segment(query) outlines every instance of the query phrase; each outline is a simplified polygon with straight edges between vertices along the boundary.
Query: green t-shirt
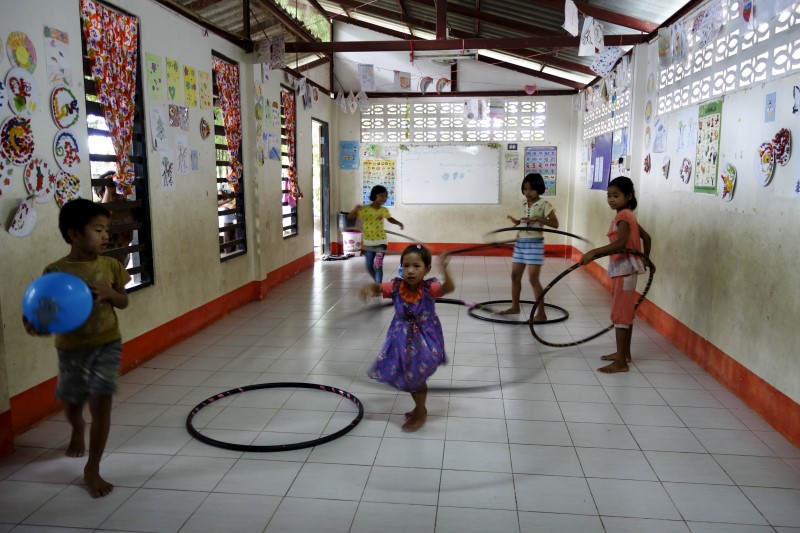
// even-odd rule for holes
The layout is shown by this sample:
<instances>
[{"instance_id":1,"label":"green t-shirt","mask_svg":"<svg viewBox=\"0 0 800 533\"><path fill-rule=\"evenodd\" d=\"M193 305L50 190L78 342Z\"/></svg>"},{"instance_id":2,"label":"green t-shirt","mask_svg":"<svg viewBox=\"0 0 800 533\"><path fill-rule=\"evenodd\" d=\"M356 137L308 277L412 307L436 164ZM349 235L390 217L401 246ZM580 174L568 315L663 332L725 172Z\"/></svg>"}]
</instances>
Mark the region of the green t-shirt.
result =
<instances>
[{"instance_id":1,"label":"green t-shirt","mask_svg":"<svg viewBox=\"0 0 800 533\"><path fill-rule=\"evenodd\" d=\"M83 326L72 332L61 335L55 335L55 344L58 349L75 350L91 348L103 345L121 338L118 321L113 307L109 301L94 302L91 314ZM96 260L82 262L72 261L65 257L45 267L44 273L53 272L63 272L75 275L86 282L94 282L107 285L121 291L130 280L130 276L121 263L113 258L99 255Z\"/></svg>"},{"instance_id":2,"label":"green t-shirt","mask_svg":"<svg viewBox=\"0 0 800 533\"><path fill-rule=\"evenodd\" d=\"M391 214L387 208L382 206L377 209L368 204L358 211L357 217L362 219L363 243L366 246L374 246L382 244L387 244L387 236L384 229L384 220L391 218Z\"/></svg>"}]
</instances>

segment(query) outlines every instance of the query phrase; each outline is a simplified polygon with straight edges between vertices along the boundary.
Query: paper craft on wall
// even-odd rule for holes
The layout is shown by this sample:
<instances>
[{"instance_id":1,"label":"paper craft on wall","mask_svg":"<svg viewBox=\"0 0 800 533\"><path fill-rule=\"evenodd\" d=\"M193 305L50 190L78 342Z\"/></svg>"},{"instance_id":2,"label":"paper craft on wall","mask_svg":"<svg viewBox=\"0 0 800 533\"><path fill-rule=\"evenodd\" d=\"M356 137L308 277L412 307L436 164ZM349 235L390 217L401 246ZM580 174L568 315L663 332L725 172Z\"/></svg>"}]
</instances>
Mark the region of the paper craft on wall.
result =
<instances>
[{"instance_id":1,"label":"paper craft on wall","mask_svg":"<svg viewBox=\"0 0 800 533\"><path fill-rule=\"evenodd\" d=\"M45 25L44 30L44 52L46 59L46 65L49 83L52 85L72 85L72 73L69 50L69 38L68 33L62 31Z\"/></svg>"},{"instance_id":2,"label":"paper craft on wall","mask_svg":"<svg viewBox=\"0 0 800 533\"><path fill-rule=\"evenodd\" d=\"M371 189L376 185L380 185L386 187L388 195L384 207L395 207L396 169L394 160L364 159L362 166L362 203L366 205L372 202L369 198Z\"/></svg>"},{"instance_id":3,"label":"paper craft on wall","mask_svg":"<svg viewBox=\"0 0 800 533\"><path fill-rule=\"evenodd\" d=\"M169 126L174 127L180 127L180 119L179 106L171 104L168 107Z\"/></svg>"},{"instance_id":4,"label":"paper craft on wall","mask_svg":"<svg viewBox=\"0 0 800 533\"><path fill-rule=\"evenodd\" d=\"M153 149L158 150L166 148L167 146L166 123L164 119L162 109L159 107L154 106L150 108L150 120L151 136Z\"/></svg>"},{"instance_id":5,"label":"paper craft on wall","mask_svg":"<svg viewBox=\"0 0 800 533\"><path fill-rule=\"evenodd\" d=\"M56 176L46 161L40 158L36 157L29 162L24 169L23 174L23 181L28 195L34 195L36 203L44 203L52 199L55 193L56 183Z\"/></svg>"},{"instance_id":6,"label":"paper craft on wall","mask_svg":"<svg viewBox=\"0 0 800 533\"><path fill-rule=\"evenodd\" d=\"M145 55L145 64L146 82L148 99L157 102L163 101L163 77L162 58L155 54L148 52Z\"/></svg>"},{"instance_id":7,"label":"paper craft on wall","mask_svg":"<svg viewBox=\"0 0 800 533\"><path fill-rule=\"evenodd\" d=\"M654 124L653 145L652 149L654 153L662 153L666 151L667 139L667 129L666 124L659 119L656 119Z\"/></svg>"},{"instance_id":8,"label":"paper craft on wall","mask_svg":"<svg viewBox=\"0 0 800 533\"><path fill-rule=\"evenodd\" d=\"M59 129L66 129L76 124L79 118L79 104L77 99L71 90L65 86L58 86L53 91L51 97L51 116Z\"/></svg>"},{"instance_id":9,"label":"paper craft on wall","mask_svg":"<svg viewBox=\"0 0 800 533\"><path fill-rule=\"evenodd\" d=\"M189 148L187 136L183 134L175 134L176 152L175 164L174 169L177 174L187 174L189 171Z\"/></svg>"},{"instance_id":10,"label":"paper craft on wall","mask_svg":"<svg viewBox=\"0 0 800 533\"><path fill-rule=\"evenodd\" d=\"M279 139L277 134L272 133L268 133L267 137L268 155L270 160L280 160L280 150Z\"/></svg>"},{"instance_id":11,"label":"paper craft on wall","mask_svg":"<svg viewBox=\"0 0 800 533\"><path fill-rule=\"evenodd\" d=\"M692 32L694 39L694 45L695 49L700 49L713 41L717 36L723 24L723 13L722 4L719 0L711 3L709 8L698 13L693 23Z\"/></svg>"},{"instance_id":12,"label":"paper craft on wall","mask_svg":"<svg viewBox=\"0 0 800 533\"><path fill-rule=\"evenodd\" d=\"M671 31L669 27L658 29L658 50L659 66L662 70L668 68L672 63L671 38Z\"/></svg>"},{"instance_id":13,"label":"paper craft on wall","mask_svg":"<svg viewBox=\"0 0 800 533\"><path fill-rule=\"evenodd\" d=\"M81 160L80 155L80 150L78 142L72 132L68 130L61 130L55 135L53 150L56 162L60 169L68 173L73 173L78 171Z\"/></svg>"},{"instance_id":14,"label":"paper craft on wall","mask_svg":"<svg viewBox=\"0 0 800 533\"><path fill-rule=\"evenodd\" d=\"M557 192L557 146L530 146L525 148L524 155L524 175L531 173L538 173L542 175L546 189L542 196L555 196Z\"/></svg>"},{"instance_id":15,"label":"paper craft on wall","mask_svg":"<svg viewBox=\"0 0 800 533\"><path fill-rule=\"evenodd\" d=\"M611 72L618 59L625 52L622 48L615 46L606 46L603 51L596 56L590 67L593 72L597 73L600 77L606 76Z\"/></svg>"},{"instance_id":16,"label":"paper craft on wall","mask_svg":"<svg viewBox=\"0 0 800 533\"><path fill-rule=\"evenodd\" d=\"M0 115L5 114L5 110L7 103L7 94L4 80L0 80ZM0 58L2 58L2 55L0 55Z\"/></svg>"},{"instance_id":17,"label":"paper craft on wall","mask_svg":"<svg viewBox=\"0 0 800 533\"><path fill-rule=\"evenodd\" d=\"M35 147L35 143L31 127L30 119L19 116L11 116L6 119L0 127L0 154L16 166L23 166L31 160Z\"/></svg>"},{"instance_id":18,"label":"paper craft on wall","mask_svg":"<svg viewBox=\"0 0 800 533\"><path fill-rule=\"evenodd\" d=\"M688 57L688 39L685 21L680 21L675 23L670 27L671 33L672 62L677 65L683 63Z\"/></svg>"},{"instance_id":19,"label":"paper craft on wall","mask_svg":"<svg viewBox=\"0 0 800 533\"><path fill-rule=\"evenodd\" d=\"M198 71L199 101L200 109L210 109L212 106L212 85L210 72L202 71Z\"/></svg>"},{"instance_id":20,"label":"paper craft on wall","mask_svg":"<svg viewBox=\"0 0 800 533\"><path fill-rule=\"evenodd\" d=\"M792 113L795 114L800 110L800 86L793 86L793 102Z\"/></svg>"},{"instance_id":21,"label":"paper craft on wall","mask_svg":"<svg viewBox=\"0 0 800 533\"><path fill-rule=\"evenodd\" d=\"M18 237L24 237L30 234L36 226L37 221L37 217L34 204L33 199L26 199L19 206L11 223L8 228L9 234Z\"/></svg>"},{"instance_id":22,"label":"paper craft on wall","mask_svg":"<svg viewBox=\"0 0 800 533\"><path fill-rule=\"evenodd\" d=\"M774 174L775 164L774 150L772 144L768 142L760 145L755 155L755 175L757 180L761 186L768 186Z\"/></svg>"},{"instance_id":23,"label":"paper craft on wall","mask_svg":"<svg viewBox=\"0 0 800 533\"><path fill-rule=\"evenodd\" d=\"M185 131L189 131L189 108L184 106L178 106L179 124L181 130Z\"/></svg>"},{"instance_id":24,"label":"paper craft on wall","mask_svg":"<svg viewBox=\"0 0 800 533\"><path fill-rule=\"evenodd\" d=\"M737 177L737 173L735 167L729 162L725 164L725 169L720 172L720 195L723 200L729 202L733 199L734 190Z\"/></svg>"},{"instance_id":25,"label":"paper craft on wall","mask_svg":"<svg viewBox=\"0 0 800 533\"><path fill-rule=\"evenodd\" d=\"M37 65L37 57L35 49L30 39L25 33L16 31L10 33L6 42L6 50L11 64L23 69L33 75Z\"/></svg>"},{"instance_id":26,"label":"paper craft on wall","mask_svg":"<svg viewBox=\"0 0 800 533\"><path fill-rule=\"evenodd\" d=\"M32 74L27 70L20 67L10 69L6 77L6 84L8 100L7 104L15 114L20 115L32 116L38 107L40 99L40 93L38 84Z\"/></svg>"},{"instance_id":27,"label":"paper craft on wall","mask_svg":"<svg viewBox=\"0 0 800 533\"><path fill-rule=\"evenodd\" d=\"M56 176L55 196L54 196L56 204L61 208L68 202L80 197L80 180L74 175L60 170Z\"/></svg>"},{"instance_id":28,"label":"paper craft on wall","mask_svg":"<svg viewBox=\"0 0 800 533\"><path fill-rule=\"evenodd\" d=\"M6 194L9 189L11 185L14 172L14 168L12 164L4 158L0 156L0 198L2 198L4 194Z\"/></svg>"},{"instance_id":29,"label":"paper craft on wall","mask_svg":"<svg viewBox=\"0 0 800 533\"><path fill-rule=\"evenodd\" d=\"M721 121L722 100L717 100L701 105L699 109L698 132L694 178L694 192L717 194L717 177Z\"/></svg>"},{"instance_id":30,"label":"paper craft on wall","mask_svg":"<svg viewBox=\"0 0 800 533\"><path fill-rule=\"evenodd\" d=\"M160 173L160 184L162 189L171 190L175 190L174 165L174 157L171 151L167 150L159 151Z\"/></svg>"},{"instance_id":31,"label":"paper craft on wall","mask_svg":"<svg viewBox=\"0 0 800 533\"><path fill-rule=\"evenodd\" d=\"M179 62L168 57L166 59L167 83L167 100L170 102L178 102L182 101L182 94L181 71Z\"/></svg>"},{"instance_id":32,"label":"paper craft on wall","mask_svg":"<svg viewBox=\"0 0 800 533\"><path fill-rule=\"evenodd\" d=\"M346 170L354 170L358 168L359 164L359 150L358 141L340 141L340 147L339 151L340 155L339 160L339 168Z\"/></svg>"},{"instance_id":33,"label":"paper craft on wall","mask_svg":"<svg viewBox=\"0 0 800 533\"><path fill-rule=\"evenodd\" d=\"M786 166L790 160L791 154L791 134L790 130L786 128L781 128L775 135L772 141L776 162L782 166Z\"/></svg>"},{"instance_id":34,"label":"paper craft on wall","mask_svg":"<svg viewBox=\"0 0 800 533\"><path fill-rule=\"evenodd\" d=\"M197 107L197 76L195 68L184 64L183 73L185 96L185 102L187 107Z\"/></svg>"},{"instance_id":35,"label":"paper craft on wall","mask_svg":"<svg viewBox=\"0 0 800 533\"><path fill-rule=\"evenodd\" d=\"M766 95L765 99L764 114L764 123L775 122L776 112L776 93L774 92Z\"/></svg>"},{"instance_id":36,"label":"paper craft on wall","mask_svg":"<svg viewBox=\"0 0 800 533\"><path fill-rule=\"evenodd\" d=\"M670 156L666 156L663 158L661 170L662 168L662 174L665 180L669 179L670 163Z\"/></svg>"}]
</instances>

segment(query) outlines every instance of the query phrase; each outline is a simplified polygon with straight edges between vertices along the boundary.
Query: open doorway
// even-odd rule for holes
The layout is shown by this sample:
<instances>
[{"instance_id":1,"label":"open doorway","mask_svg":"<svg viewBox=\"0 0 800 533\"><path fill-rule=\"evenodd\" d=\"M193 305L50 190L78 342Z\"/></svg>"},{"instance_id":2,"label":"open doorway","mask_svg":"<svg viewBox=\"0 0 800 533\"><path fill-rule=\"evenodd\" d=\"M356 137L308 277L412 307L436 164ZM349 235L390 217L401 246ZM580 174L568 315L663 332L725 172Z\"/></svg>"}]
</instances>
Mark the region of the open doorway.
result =
<instances>
[{"instance_id":1,"label":"open doorway","mask_svg":"<svg viewBox=\"0 0 800 533\"><path fill-rule=\"evenodd\" d=\"M330 254L330 177L329 154L329 132L327 123L316 119L312 119L312 148L313 204L314 242L315 256Z\"/></svg>"}]
</instances>

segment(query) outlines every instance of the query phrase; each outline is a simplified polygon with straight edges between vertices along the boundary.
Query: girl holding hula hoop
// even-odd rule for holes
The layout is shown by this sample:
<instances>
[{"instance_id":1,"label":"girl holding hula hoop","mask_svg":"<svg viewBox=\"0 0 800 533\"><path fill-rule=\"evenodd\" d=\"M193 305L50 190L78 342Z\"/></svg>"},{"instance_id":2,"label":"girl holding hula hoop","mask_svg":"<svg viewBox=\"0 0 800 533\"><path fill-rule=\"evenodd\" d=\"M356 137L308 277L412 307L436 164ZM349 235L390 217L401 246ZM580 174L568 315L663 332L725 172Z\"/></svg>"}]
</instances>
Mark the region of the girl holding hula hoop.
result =
<instances>
[{"instance_id":1,"label":"girl holding hula hoop","mask_svg":"<svg viewBox=\"0 0 800 533\"><path fill-rule=\"evenodd\" d=\"M651 246L651 237L637 221L633 213L637 205L633 183L629 178L621 176L610 181L607 190L607 201L609 206L617 212L611 224L608 234L610 244L602 247L593 249L584 254L580 262L582 266L594 260L596 256L611 253L608 269L608 274L612 281L612 295L611 318L615 331L617 348L616 352L600 358L611 363L598 369L602 373L628 372L631 359L630 349L632 334L632 324L635 312L637 275L645 272L645 264L641 257L627 254L614 254L623 249L641 251L649 257ZM656 268L650 263L653 273Z\"/></svg>"}]
</instances>

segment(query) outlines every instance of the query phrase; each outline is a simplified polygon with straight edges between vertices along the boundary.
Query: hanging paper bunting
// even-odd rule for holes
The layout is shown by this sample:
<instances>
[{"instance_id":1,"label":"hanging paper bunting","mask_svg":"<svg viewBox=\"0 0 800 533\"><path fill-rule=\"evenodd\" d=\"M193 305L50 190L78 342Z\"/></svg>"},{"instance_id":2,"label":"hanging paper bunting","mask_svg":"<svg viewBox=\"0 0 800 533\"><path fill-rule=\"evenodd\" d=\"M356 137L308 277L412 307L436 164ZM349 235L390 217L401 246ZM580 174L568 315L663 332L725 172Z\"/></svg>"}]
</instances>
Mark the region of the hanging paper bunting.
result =
<instances>
[{"instance_id":1,"label":"hanging paper bunting","mask_svg":"<svg viewBox=\"0 0 800 533\"><path fill-rule=\"evenodd\" d=\"M671 40L671 32L670 28L658 28L658 50L659 64L660 68L665 69L669 67L672 63Z\"/></svg>"},{"instance_id":2,"label":"hanging paper bunting","mask_svg":"<svg viewBox=\"0 0 800 533\"><path fill-rule=\"evenodd\" d=\"M342 90L340 90L337 94L336 100L336 104L339 106L342 111L346 113L347 111L347 103L344 94Z\"/></svg>"},{"instance_id":3,"label":"hanging paper bunting","mask_svg":"<svg viewBox=\"0 0 800 533\"><path fill-rule=\"evenodd\" d=\"M688 39L685 21L679 21L671 26L671 38L672 60L674 64L679 64L684 62L688 57Z\"/></svg>"},{"instance_id":4,"label":"hanging paper bunting","mask_svg":"<svg viewBox=\"0 0 800 533\"><path fill-rule=\"evenodd\" d=\"M406 91L410 90L410 85L411 77L410 73L396 70L394 72L394 87L396 91Z\"/></svg>"},{"instance_id":5,"label":"hanging paper bunting","mask_svg":"<svg viewBox=\"0 0 800 533\"><path fill-rule=\"evenodd\" d=\"M437 94L441 94L444 88L450 84L451 83L449 79L443 78L439 78L436 83L436 90Z\"/></svg>"},{"instance_id":6,"label":"hanging paper bunting","mask_svg":"<svg viewBox=\"0 0 800 533\"><path fill-rule=\"evenodd\" d=\"M592 31L594 21L593 17L585 17L584 20L580 38L578 55L580 56L595 55L595 50L591 33Z\"/></svg>"},{"instance_id":7,"label":"hanging paper bunting","mask_svg":"<svg viewBox=\"0 0 800 533\"><path fill-rule=\"evenodd\" d=\"M358 104L359 109L361 112L365 112L369 111L371 104L367 96L364 91L360 91L356 97Z\"/></svg>"},{"instance_id":8,"label":"hanging paper bunting","mask_svg":"<svg viewBox=\"0 0 800 533\"><path fill-rule=\"evenodd\" d=\"M271 40L270 47L270 58L269 62L270 70L277 70L282 69L285 65L285 41L282 35Z\"/></svg>"},{"instance_id":9,"label":"hanging paper bunting","mask_svg":"<svg viewBox=\"0 0 800 533\"><path fill-rule=\"evenodd\" d=\"M578 9L573 0L565 0L564 13L564 22L562 26L565 30L573 36L577 36L579 32L579 28Z\"/></svg>"},{"instance_id":10,"label":"hanging paper bunting","mask_svg":"<svg viewBox=\"0 0 800 533\"><path fill-rule=\"evenodd\" d=\"M722 4L717 0L707 9L698 13L694 20L692 28L692 33L694 37L694 46L696 50L703 48L714 40L717 36L723 24L723 11Z\"/></svg>"},{"instance_id":11,"label":"hanging paper bunting","mask_svg":"<svg viewBox=\"0 0 800 533\"><path fill-rule=\"evenodd\" d=\"M349 110L350 110L351 114L355 113L358 107L358 103L356 98L353 92L351 91L348 96L347 98L347 102Z\"/></svg>"},{"instance_id":12,"label":"hanging paper bunting","mask_svg":"<svg viewBox=\"0 0 800 533\"><path fill-rule=\"evenodd\" d=\"M428 88L433 81L432 77L428 76L425 76L420 79L419 84L419 91L424 95L427 91Z\"/></svg>"},{"instance_id":13,"label":"hanging paper bunting","mask_svg":"<svg viewBox=\"0 0 800 533\"><path fill-rule=\"evenodd\" d=\"M609 46L596 56L590 67L592 71L596 72L600 76L605 76L609 74L617 61L624 51L621 47L613 46Z\"/></svg>"},{"instance_id":14,"label":"hanging paper bunting","mask_svg":"<svg viewBox=\"0 0 800 533\"><path fill-rule=\"evenodd\" d=\"M375 91L375 87L374 70L373 65L369 64L358 64L358 73L361 91Z\"/></svg>"}]
</instances>

